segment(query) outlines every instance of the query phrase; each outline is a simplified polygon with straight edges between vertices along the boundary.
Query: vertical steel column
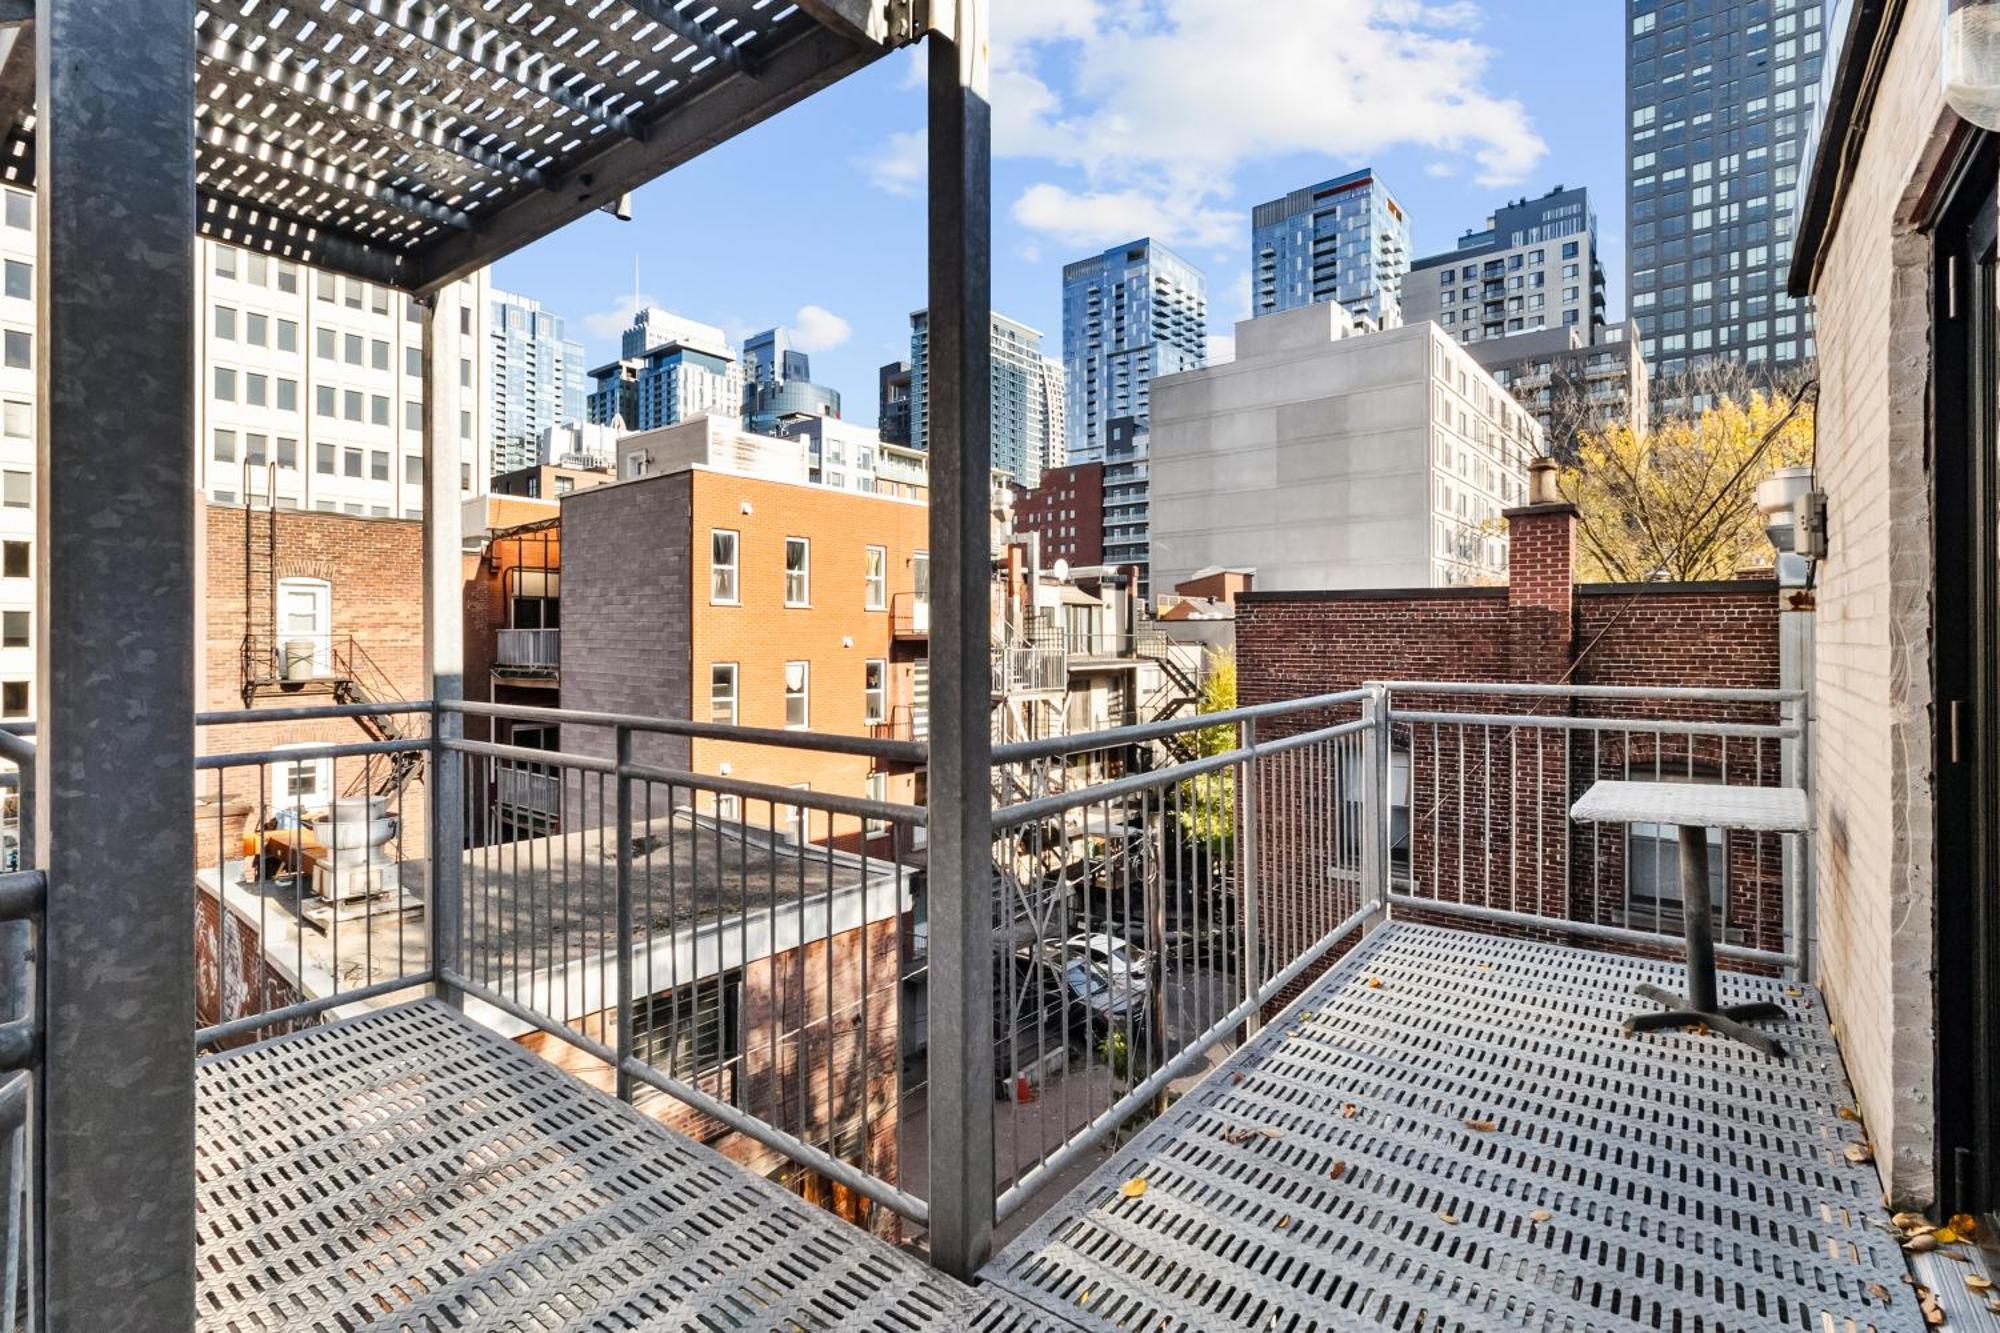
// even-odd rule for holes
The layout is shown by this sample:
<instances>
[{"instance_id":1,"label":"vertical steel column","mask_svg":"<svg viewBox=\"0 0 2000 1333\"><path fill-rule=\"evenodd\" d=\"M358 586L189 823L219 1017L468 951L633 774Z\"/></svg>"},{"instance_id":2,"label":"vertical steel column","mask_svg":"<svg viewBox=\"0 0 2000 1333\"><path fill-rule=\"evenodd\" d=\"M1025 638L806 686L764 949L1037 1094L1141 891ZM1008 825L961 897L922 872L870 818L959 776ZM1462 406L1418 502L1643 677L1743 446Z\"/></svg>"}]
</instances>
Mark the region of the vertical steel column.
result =
<instances>
[{"instance_id":1,"label":"vertical steel column","mask_svg":"<svg viewBox=\"0 0 2000 1333\"><path fill-rule=\"evenodd\" d=\"M1392 773L1389 704L1386 688L1370 684L1362 704L1362 717L1368 724L1362 732L1362 791L1363 825L1361 887L1362 901L1375 909L1364 928L1371 929L1385 922L1388 913L1391 872L1391 854L1389 828Z\"/></svg>"},{"instance_id":2,"label":"vertical steel column","mask_svg":"<svg viewBox=\"0 0 2000 1333\"><path fill-rule=\"evenodd\" d=\"M195 1302L195 1086L189 1023L194 1003L194 732L195 368L194 5L186 0L43 0L36 8L37 274L37 846L50 882L44 936L47 1017L41 1107L45 1308L48 1328L104 1331L188 1329Z\"/></svg>"},{"instance_id":3,"label":"vertical steel column","mask_svg":"<svg viewBox=\"0 0 2000 1333\"><path fill-rule=\"evenodd\" d=\"M1238 882L1242 903L1239 955L1244 1002L1254 1002L1262 982L1258 828L1259 816L1255 751L1256 743L1256 719L1246 717L1240 724L1239 747L1248 754L1236 773L1237 796L1240 824L1238 840ZM1261 1014L1254 1008L1245 1023L1245 1038L1255 1034L1261 1026Z\"/></svg>"},{"instance_id":4,"label":"vertical steel column","mask_svg":"<svg viewBox=\"0 0 2000 1333\"><path fill-rule=\"evenodd\" d=\"M930 620L932 712L928 801L931 956L930 1245L933 1265L959 1278L970 1278L989 1256L994 1219L992 918L994 886L991 822L990 433L991 429L990 138L985 0L957 0L950 32L929 37L929 240L930 556L934 596Z\"/></svg>"},{"instance_id":5,"label":"vertical steel column","mask_svg":"<svg viewBox=\"0 0 2000 1333\"><path fill-rule=\"evenodd\" d=\"M634 855L633 782L628 772L633 762L633 736L629 727L615 727L616 793L615 946L617 953L615 970L616 980L615 1045L618 1065L614 1072L615 1093L621 1101L631 1101L633 1093L633 1080L625 1065L633 1054L633 911L632 878Z\"/></svg>"},{"instance_id":6,"label":"vertical steel column","mask_svg":"<svg viewBox=\"0 0 2000 1333\"><path fill-rule=\"evenodd\" d=\"M464 699L461 445L458 433L460 361L465 354L459 288L446 287L421 302L424 473L424 643L428 696L433 704L428 794L429 840L426 905L431 965L439 969L463 970L458 951L462 933L462 858L465 845L465 760L461 754L445 749L446 742L464 735L464 715L442 707ZM463 994L440 980L436 992L449 1003L460 1004Z\"/></svg>"}]
</instances>

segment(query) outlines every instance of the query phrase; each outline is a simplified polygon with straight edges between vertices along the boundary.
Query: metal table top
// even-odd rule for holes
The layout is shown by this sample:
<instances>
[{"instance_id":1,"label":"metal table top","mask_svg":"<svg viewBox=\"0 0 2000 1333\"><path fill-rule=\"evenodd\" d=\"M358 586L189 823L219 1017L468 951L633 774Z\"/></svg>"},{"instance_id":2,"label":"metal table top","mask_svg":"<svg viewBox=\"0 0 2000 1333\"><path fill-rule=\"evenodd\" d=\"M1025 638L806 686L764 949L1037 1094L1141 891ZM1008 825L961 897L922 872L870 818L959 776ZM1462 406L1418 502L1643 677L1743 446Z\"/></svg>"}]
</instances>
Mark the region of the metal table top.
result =
<instances>
[{"instance_id":1,"label":"metal table top","mask_svg":"<svg viewBox=\"0 0 2000 1333\"><path fill-rule=\"evenodd\" d=\"M1627 824L1636 822L1712 827L1765 832L1805 832L1811 829L1811 810L1806 791L1796 787L1608 780L1595 782L1572 806L1571 817L1578 822Z\"/></svg>"}]
</instances>

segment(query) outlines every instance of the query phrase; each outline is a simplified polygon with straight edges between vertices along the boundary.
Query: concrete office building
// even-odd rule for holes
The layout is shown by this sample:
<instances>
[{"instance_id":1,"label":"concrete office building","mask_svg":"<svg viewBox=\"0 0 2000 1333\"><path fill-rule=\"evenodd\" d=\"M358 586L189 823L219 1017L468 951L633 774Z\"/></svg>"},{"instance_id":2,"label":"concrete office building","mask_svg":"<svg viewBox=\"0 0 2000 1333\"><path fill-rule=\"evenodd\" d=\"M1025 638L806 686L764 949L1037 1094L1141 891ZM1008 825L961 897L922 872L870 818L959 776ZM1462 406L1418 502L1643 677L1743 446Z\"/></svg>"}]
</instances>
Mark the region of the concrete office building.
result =
<instances>
[{"instance_id":1,"label":"concrete office building","mask_svg":"<svg viewBox=\"0 0 2000 1333\"><path fill-rule=\"evenodd\" d=\"M1657 381L1715 357L1740 361L1758 370L1777 370L1815 357L1812 317L1807 300L1785 292L1793 241L1794 198L1802 150L1819 102L1825 0L1627 0L1627 163L1628 312L1640 328L1642 353Z\"/></svg>"},{"instance_id":2,"label":"concrete office building","mask_svg":"<svg viewBox=\"0 0 2000 1333\"><path fill-rule=\"evenodd\" d=\"M588 420L604 426L622 421L625 430L651 430L706 413L742 414L744 373L722 330L655 307L641 310L622 335L620 359L590 371L594 386L587 401Z\"/></svg>"},{"instance_id":3,"label":"concrete office building","mask_svg":"<svg viewBox=\"0 0 2000 1333\"><path fill-rule=\"evenodd\" d=\"M421 331L414 302L386 288L207 239L198 242L197 308L203 323L197 343L197 484L211 501L384 518L420 516L423 502ZM445 375L456 385L461 484L467 493L482 492L491 473L489 395L481 390L492 305L484 271L458 285L461 363Z\"/></svg>"},{"instance_id":4,"label":"concrete office building","mask_svg":"<svg viewBox=\"0 0 2000 1333\"><path fill-rule=\"evenodd\" d=\"M496 290L491 293L488 327L486 382L488 393L491 465L496 475L540 463L539 442L548 428L584 421L586 384L582 344L564 338L563 320L532 299Z\"/></svg>"},{"instance_id":5,"label":"concrete office building","mask_svg":"<svg viewBox=\"0 0 2000 1333\"><path fill-rule=\"evenodd\" d=\"M1059 465L1064 457L1066 436L1063 365L1041 353L1042 333L995 312L991 320L992 373L991 464L1023 485L1033 486L1045 468ZM930 446L927 383L929 337L926 311L912 312L910 409L912 445L927 452Z\"/></svg>"},{"instance_id":6,"label":"concrete office building","mask_svg":"<svg viewBox=\"0 0 2000 1333\"><path fill-rule=\"evenodd\" d=\"M1358 334L1343 310L1317 305L1238 323L1234 362L1155 380L1151 429L1151 579L1155 587L1173 587L1211 565L1253 570L1259 590L1410 588L1499 581L1505 577L1507 537L1499 515L1525 497L1527 463L1544 451L1539 426L1454 340L1431 322Z\"/></svg>"},{"instance_id":7,"label":"concrete office building","mask_svg":"<svg viewBox=\"0 0 2000 1333\"><path fill-rule=\"evenodd\" d=\"M884 443L907 446L911 444L911 364L905 359L882 365L878 371L878 431Z\"/></svg>"},{"instance_id":8,"label":"concrete office building","mask_svg":"<svg viewBox=\"0 0 2000 1333\"><path fill-rule=\"evenodd\" d=\"M1597 342L1588 342L1579 326L1556 327L1468 344L1466 350L1537 419L1549 452L1566 462L1574 458L1581 432L1619 423L1637 432L1646 430L1650 419L1650 378L1639 348L1636 328L1629 324L1604 328Z\"/></svg>"},{"instance_id":9,"label":"concrete office building","mask_svg":"<svg viewBox=\"0 0 2000 1333\"><path fill-rule=\"evenodd\" d=\"M1203 273L1162 244L1143 238L1066 265L1063 271L1063 358L1066 381L1067 456L1071 463L1100 461L1104 455L1107 423L1114 418L1129 417L1145 423L1149 412L1149 387L1152 376L1199 368L1206 363L1207 308Z\"/></svg>"},{"instance_id":10,"label":"concrete office building","mask_svg":"<svg viewBox=\"0 0 2000 1333\"><path fill-rule=\"evenodd\" d=\"M1410 259L1409 219L1407 213L1371 169L1363 169L1291 192L1254 208L1252 218L1253 315L1261 316L1324 302L1337 302L1376 329L1402 324L1401 294Z\"/></svg>"},{"instance_id":11,"label":"concrete office building","mask_svg":"<svg viewBox=\"0 0 2000 1333\"><path fill-rule=\"evenodd\" d=\"M1434 320L1465 344L1549 328L1580 328L1586 342L1594 342L1605 321L1605 280L1597 248L1596 218L1585 189L1556 187L1540 198L1515 200L1491 214L1483 227L1464 233L1453 250L1414 261L1403 290L1403 321Z\"/></svg>"}]
</instances>

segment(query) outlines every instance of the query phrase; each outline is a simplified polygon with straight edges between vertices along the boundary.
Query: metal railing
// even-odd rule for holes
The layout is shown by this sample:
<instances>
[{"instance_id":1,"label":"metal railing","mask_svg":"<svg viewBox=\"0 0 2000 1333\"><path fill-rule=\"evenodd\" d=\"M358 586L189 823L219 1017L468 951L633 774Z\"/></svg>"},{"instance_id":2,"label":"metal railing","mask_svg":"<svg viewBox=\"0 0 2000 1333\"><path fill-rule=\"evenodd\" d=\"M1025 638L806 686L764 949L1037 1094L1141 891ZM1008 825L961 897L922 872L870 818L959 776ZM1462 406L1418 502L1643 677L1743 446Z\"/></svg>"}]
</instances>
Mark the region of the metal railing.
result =
<instances>
[{"instance_id":1,"label":"metal railing","mask_svg":"<svg viewBox=\"0 0 2000 1333\"><path fill-rule=\"evenodd\" d=\"M560 629L502 629L497 631L494 664L496 669L552 675L560 669Z\"/></svg>"},{"instance_id":2,"label":"metal railing","mask_svg":"<svg viewBox=\"0 0 2000 1333\"><path fill-rule=\"evenodd\" d=\"M922 742L477 703L396 706L431 715L431 736L336 743L325 732L380 704L203 715L204 737L259 722L318 726L311 743L205 756L215 854L197 869L203 893L203 1045L228 1044L425 986L689 1135L729 1142L729 1153L886 1234L927 1226L932 1172L965 1170L957 1145L931 1140L929 1081L991 1063L996 1151L990 1205L1003 1221L1199 1079L1375 921L1394 916L1656 952L1678 945L1676 843L1656 831L1573 825L1568 807L1604 777L1796 785L1810 724L1794 692L1396 682L993 748L991 883L993 1030L974 1034L943 1010L932 1042L926 809L915 803ZM1803 968L1803 837L1718 834L1722 957L1753 968ZM449 822L419 798L386 810L310 809L307 764L378 765L419 746L460 807ZM561 747L549 751L461 738L464 717L557 727ZM375 881L371 848L394 844L395 884ZM462 846L438 847L432 826L463 830ZM728 742L729 775L705 751Z\"/></svg>"}]
</instances>

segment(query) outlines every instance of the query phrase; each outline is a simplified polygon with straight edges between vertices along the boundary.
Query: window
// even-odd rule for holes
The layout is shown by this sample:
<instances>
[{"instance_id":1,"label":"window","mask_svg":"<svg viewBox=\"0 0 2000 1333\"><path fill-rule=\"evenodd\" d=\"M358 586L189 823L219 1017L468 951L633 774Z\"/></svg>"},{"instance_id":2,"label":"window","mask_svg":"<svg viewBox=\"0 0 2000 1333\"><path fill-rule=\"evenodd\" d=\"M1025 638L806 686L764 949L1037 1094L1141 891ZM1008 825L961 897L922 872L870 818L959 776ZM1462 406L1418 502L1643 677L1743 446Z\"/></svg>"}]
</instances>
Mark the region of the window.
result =
<instances>
[{"instance_id":1,"label":"window","mask_svg":"<svg viewBox=\"0 0 2000 1333\"><path fill-rule=\"evenodd\" d=\"M236 252L231 246L219 245L215 248L214 271L217 277L234 278L237 272ZM9 200L10 226L14 197L10 193Z\"/></svg>"},{"instance_id":2,"label":"window","mask_svg":"<svg viewBox=\"0 0 2000 1333\"><path fill-rule=\"evenodd\" d=\"M294 412L298 411L298 381L282 377L277 380L275 405L280 411Z\"/></svg>"},{"instance_id":3,"label":"window","mask_svg":"<svg viewBox=\"0 0 2000 1333\"><path fill-rule=\"evenodd\" d=\"M347 364L358 366L363 363L364 338L357 334L349 333L344 336L344 359Z\"/></svg>"},{"instance_id":4,"label":"window","mask_svg":"<svg viewBox=\"0 0 2000 1333\"><path fill-rule=\"evenodd\" d=\"M4 363L6 367L18 369L32 369L32 335L28 332L16 330L6 330L4 337Z\"/></svg>"},{"instance_id":5,"label":"window","mask_svg":"<svg viewBox=\"0 0 2000 1333\"><path fill-rule=\"evenodd\" d=\"M321 360L337 360L337 341L335 332L330 328L323 326L316 330L316 353Z\"/></svg>"},{"instance_id":6,"label":"window","mask_svg":"<svg viewBox=\"0 0 2000 1333\"><path fill-rule=\"evenodd\" d=\"M809 725L809 695L810 663L802 661L794 661L785 663L784 673L785 728L790 729L803 729Z\"/></svg>"},{"instance_id":7,"label":"window","mask_svg":"<svg viewBox=\"0 0 2000 1333\"><path fill-rule=\"evenodd\" d=\"M357 390L344 390L343 395L343 415L347 421L362 422L364 413L364 394Z\"/></svg>"},{"instance_id":8,"label":"window","mask_svg":"<svg viewBox=\"0 0 2000 1333\"><path fill-rule=\"evenodd\" d=\"M718 529L711 533L711 604L734 604L739 603L738 576L738 532Z\"/></svg>"},{"instance_id":9,"label":"window","mask_svg":"<svg viewBox=\"0 0 2000 1333\"><path fill-rule=\"evenodd\" d=\"M29 439L33 437L35 414L31 405L25 401L9 400L4 403L4 410L0 412L0 426L7 438Z\"/></svg>"},{"instance_id":10,"label":"window","mask_svg":"<svg viewBox=\"0 0 2000 1333\"><path fill-rule=\"evenodd\" d=\"M12 191L6 193L5 212L5 225L10 228L21 230L33 230L34 207L32 196Z\"/></svg>"},{"instance_id":11,"label":"window","mask_svg":"<svg viewBox=\"0 0 2000 1333\"><path fill-rule=\"evenodd\" d=\"M244 446L244 462L251 467L261 469L267 465L268 437L262 434L248 433L243 436ZM261 486L261 479L252 479L252 487Z\"/></svg>"},{"instance_id":12,"label":"window","mask_svg":"<svg viewBox=\"0 0 2000 1333\"><path fill-rule=\"evenodd\" d=\"M275 805L301 808L322 805L332 799L333 763L332 758L316 757L293 760L281 760L271 765L269 788ZM275 748L304 748L301 744Z\"/></svg>"},{"instance_id":13,"label":"window","mask_svg":"<svg viewBox=\"0 0 2000 1333\"><path fill-rule=\"evenodd\" d=\"M328 418L337 416L337 392L333 386L322 384L316 387L316 409L317 415Z\"/></svg>"},{"instance_id":14,"label":"window","mask_svg":"<svg viewBox=\"0 0 2000 1333\"><path fill-rule=\"evenodd\" d=\"M223 463L235 462L236 456L236 433L232 430L219 428L214 431L213 450L216 461Z\"/></svg>"},{"instance_id":15,"label":"window","mask_svg":"<svg viewBox=\"0 0 2000 1333\"><path fill-rule=\"evenodd\" d=\"M421 486L424 481L424 465L422 457L414 454L405 456L405 484L416 486Z\"/></svg>"},{"instance_id":16,"label":"window","mask_svg":"<svg viewBox=\"0 0 2000 1333\"><path fill-rule=\"evenodd\" d=\"M234 340L236 336L236 309L218 304L214 309L214 336L219 339Z\"/></svg>"},{"instance_id":17,"label":"window","mask_svg":"<svg viewBox=\"0 0 2000 1333\"><path fill-rule=\"evenodd\" d=\"M374 369L387 371L390 365L390 352L389 345L385 340L371 340L371 364Z\"/></svg>"},{"instance_id":18,"label":"window","mask_svg":"<svg viewBox=\"0 0 2000 1333\"><path fill-rule=\"evenodd\" d=\"M8 681L0 684L0 714L10 718L23 717L29 713L29 687L27 681Z\"/></svg>"},{"instance_id":19,"label":"window","mask_svg":"<svg viewBox=\"0 0 2000 1333\"><path fill-rule=\"evenodd\" d=\"M885 547L872 545L865 548L864 598L864 609L874 611L885 610L887 602L887 553Z\"/></svg>"},{"instance_id":20,"label":"window","mask_svg":"<svg viewBox=\"0 0 2000 1333\"><path fill-rule=\"evenodd\" d=\"M344 450L343 463L343 471L345 476L359 479L363 474L363 452L355 447Z\"/></svg>"},{"instance_id":21,"label":"window","mask_svg":"<svg viewBox=\"0 0 2000 1333\"><path fill-rule=\"evenodd\" d=\"M287 469L296 469L298 465L298 442L295 438L279 437L276 442L276 462L279 467Z\"/></svg>"},{"instance_id":22,"label":"window","mask_svg":"<svg viewBox=\"0 0 2000 1333\"><path fill-rule=\"evenodd\" d=\"M385 427L391 424L390 399L384 395L371 395L370 406L370 418L372 424Z\"/></svg>"},{"instance_id":23,"label":"window","mask_svg":"<svg viewBox=\"0 0 2000 1333\"><path fill-rule=\"evenodd\" d=\"M6 541L0 544L0 577L11 578L27 578L31 576L31 544L26 541Z\"/></svg>"},{"instance_id":24,"label":"window","mask_svg":"<svg viewBox=\"0 0 2000 1333\"><path fill-rule=\"evenodd\" d=\"M30 612L23 610L0 611L0 647L24 648L30 645L29 628Z\"/></svg>"},{"instance_id":25,"label":"window","mask_svg":"<svg viewBox=\"0 0 2000 1333\"><path fill-rule=\"evenodd\" d=\"M244 342L261 347L268 345L269 339L269 318L264 314L252 312L244 312Z\"/></svg>"},{"instance_id":26,"label":"window","mask_svg":"<svg viewBox=\"0 0 2000 1333\"><path fill-rule=\"evenodd\" d=\"M738 1101L736 1079L743 1051L741 1036L741 971L730 971L635 1000L631 1021L633 1054L650 1067L697 1088L722 1102L734 1104ZM713 1122L713 1138L730 1131L719 1122ZM717 814L733 818L723 810L723 798L718 798Z\"/></svg>"},{"instance_id":27,"label":"window","mask_svg":"<svg viewBox=\"0 0 2000 1333\"><path fill-rule=\"evenodd\" d=\"M864 722L874 724L884 722L887 716L887 661L882 659L869 659L864 664Z\"/></svg>"},{"instance_id":28,"label":"window","mask_svg":"<svg viewBox=\"0 0 2000 1333\"><path fill-rule=\"evenodd\" d=\"M785 565L784 604L788 607L809 607L810 581L810 546L808 538L788 537L785 543Z\"/></svg>"},{"instance_id":29,"label":"window","mask_svg":"<svg viewBox=\"0 0 2000 1333\"><path fill-rule=\"evenodd\" d=\"M262 407L268 405L268 376L258 373L246 372L244 379L245 396L244 401L246 405Z\"/></svg>"},{"instance_id":30,"label":"window","mask_svg":"<svg viewBox=\"0 0 2000 1333\"><path fill-rule=\"evenodd\" d=\"M377 450L370 452L369 458L370 464L370 479L378 481L386 481L390 479L389 454L385 451Z\"/></svg>"},{"instance_id":31,"label":"window","mask_svg":"<svg viewBox=\"0 0 2000 1333\"><path fill-rule=\"evenodd\" d=\"M715 663L711 665L710 706L710 722L732 725L738 721L738 666L734 663Z\"/></svg>"},{"instance_id":32,"label":"window","mask_svg":"<svg viewBox=\"0 0 2000 1333\"><path fill-rule=\"evenodd\" d=\"M334 475L336 470L336 451L332 444L320 443L315 445L315 471L323 475Z\"/></svg>"},{"instance_id":33,"label":"window","mask_svg":"<svg viewBox=\"0 0 2000 1333\"><path fill-rule=\"evenodd\" d=\"M33 487L32 474L28 472L11 470L0 474L0 505L9 508L31 508Z\"/></svg>"},{"instance_id":34,"label":"window","mask_svg":"<svg viewBox=\"0 0 2000 1333\"><path fill-rule=\"evenodd\" d=\"M226 367L215 367L213 377L214 397L221 401L234 401L236 397L236 373L234 369Z\"/></svg>"},{"instance_id":35,"label":"window","mask_svg":"<svg viewBox=\"0 0 2000 1333\"><path fill-rule=\"evenodd\" d=\"M1663 915L1677 920L1681 907L1679 827L1647 823L1628 824L1627 841L1628 916L1656 921ZM1726 922L1727 857L1722 829L1707 829L1709 894L1718 916ZM1660 781L1712 783L1717 779L1662 774Z\"/></svg>"},{"instance_id":36,"label":"window","mask_svg":"<svg viewBox=\"0 0 2000 1333\"><path fill-rule=\"evenodd\" d=\"M295 294L298 290L298 271L297 266L281 259L277 265L278 287L281 292Z\"/></svg>"},{"instance_id":37,"label":"window","mask_svg":"<svg viewBox=\"0 0 2000 1333\"><path fill-rule=\"evenodd\" d=\"M423 429L422 406L421 401L406 400L405 429L415 432L419 432Z\"/></svg>"},{"instance_id":38,"label":"window","mask_svg":"<svg viewBox=\"0 0 2000 1333\"><path fill-rule=\"evenodd\" d=\"M865 793L868 799L886 803L888 798L887 783L887 774L879 771L867 774L865 781ZM869 835L876 835L886 832L890 826L887 820L868 816L864 821L864 832Z\"/></svg>"}]
</instances>

